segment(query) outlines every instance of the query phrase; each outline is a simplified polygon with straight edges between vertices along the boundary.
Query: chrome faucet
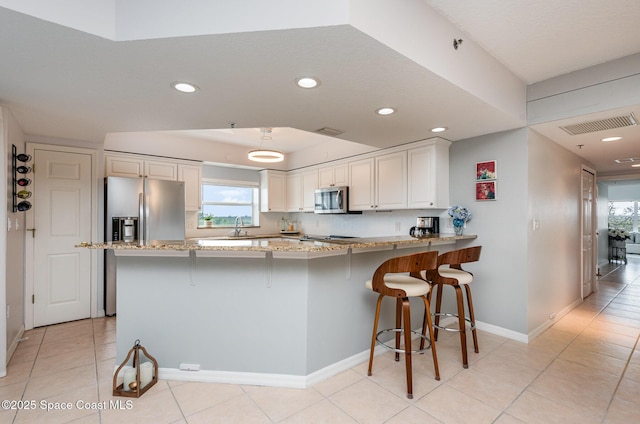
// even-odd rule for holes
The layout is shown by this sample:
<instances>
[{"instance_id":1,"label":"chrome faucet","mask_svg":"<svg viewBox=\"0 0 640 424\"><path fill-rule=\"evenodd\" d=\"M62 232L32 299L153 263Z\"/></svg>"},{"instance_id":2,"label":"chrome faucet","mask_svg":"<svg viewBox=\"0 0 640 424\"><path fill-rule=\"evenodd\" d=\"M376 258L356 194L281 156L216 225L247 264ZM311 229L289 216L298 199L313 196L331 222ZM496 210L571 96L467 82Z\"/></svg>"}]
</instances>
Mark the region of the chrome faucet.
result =
<instances>
[{"instance_id":1,"label":"chrome faucet","mask_svg":"<svg viewBox=\"0 0 640 424\"><path fill-rule=\"evenodd\" d=\"M239 216L237 216L235 220L235 226L234 235L235 237L239 237L240 235L241 229L243 226L243 222L241 217Z\"/></svg>"}]
</instances>

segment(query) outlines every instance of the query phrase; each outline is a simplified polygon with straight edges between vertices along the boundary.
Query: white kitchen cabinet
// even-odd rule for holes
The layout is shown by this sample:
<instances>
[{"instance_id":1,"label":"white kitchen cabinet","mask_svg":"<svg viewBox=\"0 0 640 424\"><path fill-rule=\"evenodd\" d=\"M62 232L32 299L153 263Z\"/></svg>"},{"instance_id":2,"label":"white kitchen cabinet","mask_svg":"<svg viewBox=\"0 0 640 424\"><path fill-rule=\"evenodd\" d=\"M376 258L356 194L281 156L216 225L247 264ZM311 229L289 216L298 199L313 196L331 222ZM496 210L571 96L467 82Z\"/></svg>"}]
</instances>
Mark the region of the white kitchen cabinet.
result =
<instances>
[{"instance_id":1,"label":"white kitchen cabinet","mask_svg":"<svg viewBox=\"0 0 640 424\"><path fill-rule=\"evenodd\" d=\"M339 186L344 186L348 185L349 181L348 174L348 166L346 162L341 164L320 167L318 170L318 186L321 188Z\"/></svg>"},{"instance_id":2,"label":"white kitchen cabinet","mask_svg":"<svg viewBox=\"0 0 640 424\"><path fill-rule=\"evenodd\" d=\"M378 156L349 163L349 206L350 210L358 211L382 209L405 209L407 205L407 155L405 150Z\"/></svg>"},{"instance_id":3,"label":"white kitchen cabinet","mask_svg":"<svg viewBox=\"0 0 640 424\"><path fill-rule=\"evenodd\" d=\"M149 178L158 179L178 181L178 165L175 163L167 161L149 160L145 160L144 164L145 176Z\"/></svg>"},{"instance_id":4,"label":"white kitchen cabinet","mask_svg":"<svg viewBox=\"0 0 640 424\"><path fill-rule=\"evenodd\" d=\"M142 177L144 173L144 160L139 158L116 156L107 156L105 158L105 172L106 176L140 177Z\"/></svg>"},{"instance_id":5,"label":"white kitchen cabinet","mask_svg":"<svg viewBox=\"0 0 640 424\"><path fill-rule=\"evenodd\" d=\"M185 207L186 211L199 211L201 208L201 191L202 169L201 165L196 165L178 164L178 181L182 181L185 182Z\"/></svg>"},{"instance_id":6,"label":"white kitchen cabinet","mask_svg":"<svg viewBox=\"0 0 640 424\"><path fill-rule=\"evenodd\" d=\"M315 191L318 186L318 173L316 169L304 172L291 172L287 173L287 182L286 186L287 200L287 210L290 212L313 212L315 207L315 202L314 195Z\"/></svg>"},{"instance_id":7,"label":"white kitchen cabinet","mask_svg":"<svg viewBox=\"0 0 640 424\"><path fill-rule=\"evenodd\" d=\"M450 142L441 139L437 139L428 145L408 150L408 200L407 207L412 209L423 208L449 208L449 150Z\"/></svg>"},{"instance_id":8,"label":"white kitchen cabinet","mask_svg":"<svg viewBox=\"0 0 640 424\"><path fill-rule=\"evenodd\" d=\"M177 172L178 167L176 162L153 159L148 159L134 155L105 155L105 170L106 176L139 177L145 176L151 178L177 181L178 177Z\"/></svg>"},{"instance_id":9,"label":"white kitchen cabinet","mask_svg":"<svg viewBox=\"0 0 640 424\"><path fill-rule=\"evenodd\" d=\"M375 157L375 209L406 209L407 205L407 151L400 151L398 152Z\"/></svg>"},{"instance_id":10,"label":"white kitchen cabinet","mask_svg":"<svg viewBox=\"0 0 640 424\"><path fill-rule=\"evenodd\" d=\"M302 195L301 182L301 174L297 172L288 172L286 178L286 187L287 207L287 211L292 212L297 212L301 210L302 206L301 193Z\"/></svg>"},{"instance_id":11,"label":"white kitchen cabinet","mask_svg":"<svg viewBox=\"0 0 640 424\"><path fill-rule=\"evenodd\" d=\"M286 192L286 173L281 171L263 170L260 173L260 212L286 212L287 208L286 201L287 201Z\"/></svg>"},{"instance_id":12,"label":"white kitchen cabinet","mask_svg":"<svg viewBox=\"0 0 640 424\"><path fill-rule=\"evenodd\" d=\"M375 164L373 158L369 158L351 162L348 164L349 174L349 210L358 211L373 210L375 206L374 191L374 170Z\"/></svg>"}]
</instances>

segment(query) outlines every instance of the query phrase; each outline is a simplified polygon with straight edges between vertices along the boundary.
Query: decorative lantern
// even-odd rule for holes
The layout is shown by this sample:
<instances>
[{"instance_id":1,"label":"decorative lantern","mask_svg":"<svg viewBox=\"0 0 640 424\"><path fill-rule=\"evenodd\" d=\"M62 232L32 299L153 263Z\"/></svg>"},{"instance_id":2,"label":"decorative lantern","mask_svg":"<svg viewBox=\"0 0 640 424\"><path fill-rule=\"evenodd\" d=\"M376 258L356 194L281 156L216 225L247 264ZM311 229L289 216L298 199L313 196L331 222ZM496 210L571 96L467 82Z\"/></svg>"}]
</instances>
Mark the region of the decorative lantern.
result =
<instances>
[{"instance_id":1,"label":"decorative lantern","mask_svg":"<svg viewBox=\"0 0 640 424\"><path fill-rule=\"evenodd\" d=\"M157 382L158 378L158 364L155 358L150 355L141 344L138 338L123 363L117 369L113 377L113 396L139 397L143 394ZM118 386L118 377L123 367L123 383ZM132 355L133 359L132 366L127 366ZM141 355L140 351L142 351L143 357L146 361L141 359Z\"/></svg>"}]
</instances>

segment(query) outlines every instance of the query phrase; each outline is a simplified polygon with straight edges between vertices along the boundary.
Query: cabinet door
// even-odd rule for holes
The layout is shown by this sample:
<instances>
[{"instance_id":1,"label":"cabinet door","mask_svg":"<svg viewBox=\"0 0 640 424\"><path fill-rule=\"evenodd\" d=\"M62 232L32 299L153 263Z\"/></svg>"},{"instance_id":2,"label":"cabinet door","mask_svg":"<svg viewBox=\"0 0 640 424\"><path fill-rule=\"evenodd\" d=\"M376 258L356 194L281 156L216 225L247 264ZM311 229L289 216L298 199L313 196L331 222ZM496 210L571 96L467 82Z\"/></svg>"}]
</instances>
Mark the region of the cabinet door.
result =
<instances>
[{"instance_id":1,"label":"cabinet door","mask_svg":"<svg viewBox=\"0 0 640 424\"><path fill-rule=\"evenodd\" d=\"M202 170L201 166L195 165L188 165L178 164L178 181L185 181L185 205L186 211L199 211L201 207L201 178Z\"/></svg>"},{"instance_id":2,"label":"cabinet door","mask_svg":"<svg viewBox=\"0 0 640 424\"><path fill-rule=\"evenodd\" d=\"M449 188L448 143L434 143L436 144L409 150L408 153L408 208L447 208L449 201Z\"/></svg>"},{"instance_id":3,"label":"cabinet door","mask_svg":"<svg viewBox=\"0 0 640 424\"><path fill-rule=\"evenodd\" d=\"M260 171L261 182L260 187L261 194L260 205L261 212L286 212L286 177L285 172L264 170L265 171Z\"/></svg>"},{"instance_id":4,"label":"cabinet door","mask_svg":"<svg viewBox=\"0 0 640 424\"><path fill-rule=\"evenodd\" d=\"M105 156L105 170L106 176L117 176L138 178L143 176L144 168L144 160L135 158L112 156Z\"/></svg>"},{"instance_id":5,"label":"cabinet door","mask_svg":"<svg viewBox=\"0 0 640 424\"><path fill-rule=\"evenodd\" d=\"M286 180L287 211L292 212L297 212L302 210L302 204L301 195L302 191L301 186L301 174L297 173L288 173Z\"/></svg>"},{"instance_id":6,"label":"cabinet door","mask_svg":"<svg viewBox=\"0 0 640 424\"><path fill-rule=\"evenodd\" d=\"M171 162L159 161L145 160L144 166L145 172L145 176L149 178L156 179L171 180L176 181L178 177L177 174L177 164Z\"/></svg>"},{"instance_id":7,"label":"cabinet door","mask_svg":"<svg viewBox=\"0 0 640 424\"><path fill-rule=\"evenodd\" d=\"M348 163L349 173L349 209L354 211L365 210L371 210L375 207L374 200L374 159L365 159Z\"/></svg>"},{"instance_id":8,"label":"cabinet door","mask_svg":"<svg viewBox=\"0 0 640 424\"><path fill-rule=\"evenodd\" d=\"M405 209L407 206L407 154L405 150L400 152L379 156L375 158L376 186L376 197L375 207L378 209Z\"/></svg>"},{"instance_id":9,"label":"cabinet door","mask_svg":"<svg viewBox=\"0 0 640 424\"><path fill-rule=\"evenodd\" d=\"M329 166L318 169L318 187L346 186L349 182L348 177L348 166L345 162L344 164Z\"/></svg>"},{"instance_id":10,"label":"cabinet door","mask_svg":"<svg viewBox=\"0 0 640 424\"><path fill-rule=\"evenodd\" d=\"M315 191L318 187L318 173L316 170L307 172L301 174L301 185L300 183L301 191L301 210L309 212L309 211L313 212L315 208Z\"/></svg>"}]
</instances>

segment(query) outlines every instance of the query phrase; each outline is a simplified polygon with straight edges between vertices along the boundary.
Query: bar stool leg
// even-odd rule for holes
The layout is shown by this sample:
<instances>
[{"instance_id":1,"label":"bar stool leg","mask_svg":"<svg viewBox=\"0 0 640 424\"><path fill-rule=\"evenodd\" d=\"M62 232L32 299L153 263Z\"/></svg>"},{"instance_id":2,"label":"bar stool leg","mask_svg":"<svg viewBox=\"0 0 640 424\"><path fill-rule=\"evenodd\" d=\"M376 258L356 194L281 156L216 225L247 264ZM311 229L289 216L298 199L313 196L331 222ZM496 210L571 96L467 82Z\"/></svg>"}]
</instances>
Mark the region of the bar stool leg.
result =
<instances>
[{"instance_id":1,"label":"bar stool leg","mask_svg":"<svg viewBox=\"0 0 640 424\"><path fill-rule=\"evenodd\" d=\"M434 340L437 341L440 322L440 317L442 300L443 284L439 283L435 285L433 289L437 291L436 296L436 304L435 319Z\"/></svg>"},{"instance_id":2,"label":"bar stool leg","mask_svg":"<svg viewBox=\"0 0 640 424\"><path fill-rule=\"evenodd\" d=\"M368 369L368 376L372 376L372 369L376 339L377 330L379 322L379 318L382 300L384 296L383 295L379 295L377 302L372 336L369 364Z\"/></svg>"},{"instance_id":3,"label":"bar stool leg","mask_svg":"<svg viewBox=\"0 0 640 424\"><path fill-rule=\"evenodd\" d=\"M435 379L439 381L440 379L438 360L437 361L436 345L434 337L434 329L431 317L430 310L430 303L428 297L422 296L425 306L425 317L426 325L429 330L429 335L431 342L432 357L433 357L435 375ZM420 349L422 350L424 347L424 339L422 339ZM425 324L423 324L423 336L425 329Z\"/></svg>"},{"instance_id":4,"label":"bar stool leg","mask_svg":"<svg viewBox=\"0 0 640 424\"><path fill-rule=\"evenodd\" d=\"M403 299L397 297L396 302L396 321L395 328L399 329L402 328L402 321L403 303ZM395 332L395 346L396 350L400 349L401 336L400 332ZM395 362L399 362L399 358L400 353L395 351Z\"/></svg>"},{"instance_id":5,"label":"bar stool leg","mask_svg":"<svg viewBox=\"0 0 640 424\"><path fill-rule=\"evenodd\" d=\"M466 333L465 312L464 307L463 296L462 291L459 285L453 285L456 292L457 306L461 347L463 367L468 368L467 348L466 339Z\"/></svg>"},{"instance_id":6,"label":"bar stool leg","mask_svg":"<svg viewBox=\"0 0 640 424\"><path fill-rule=\"evenodd\" d=\"M409 399L413 399L412 388L412 377L411 338L410 309L410 302L408 298L403 298L401 301L404 321L404 344L406 372L407 386L407 396Z\"/></svg>"},{"instance_id":7,"label":"bar stool leg","mask_svg":"<svg viewBox=\"0 0 640 424\"><path fill-rule=\"evenodd\" d=\"M472 332L474 345L474 349L475 353L479 353L477 334L475 324L475 318L471 290L469 286L465 284L465 288L467 297L467 301L469 312L470 319L472 327Z\"/></svg>"}]
</instances>

